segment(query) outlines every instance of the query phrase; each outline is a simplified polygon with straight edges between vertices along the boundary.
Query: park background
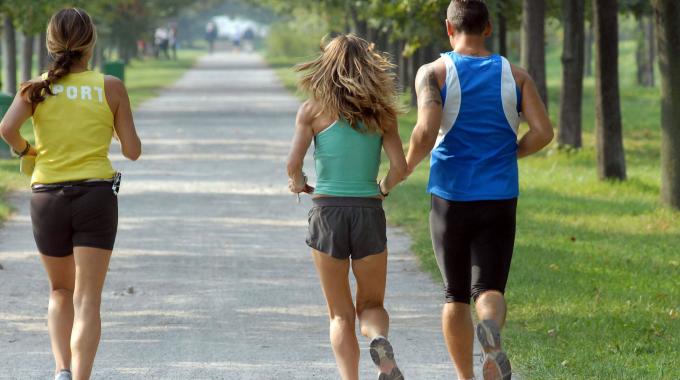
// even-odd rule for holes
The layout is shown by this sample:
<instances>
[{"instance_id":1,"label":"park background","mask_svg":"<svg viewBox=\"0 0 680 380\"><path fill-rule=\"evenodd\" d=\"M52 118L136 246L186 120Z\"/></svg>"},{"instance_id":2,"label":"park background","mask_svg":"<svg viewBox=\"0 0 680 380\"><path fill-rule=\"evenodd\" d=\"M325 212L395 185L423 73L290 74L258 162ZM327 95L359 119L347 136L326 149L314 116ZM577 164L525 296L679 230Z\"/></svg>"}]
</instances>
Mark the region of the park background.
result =
<instances>
[{"instance_id":1,"label":"park background","mask_svg":"<svg viewBox=\"0 0 680 380\"><path fill-rule=\"evenodd\" d=\"M540 155L520 161L521 193L516 250L508 289L509 315L505 342L517 371L526 379L596 378L601 379L680 379L680 367L675 359L680 343L680 213L673 209L680 207L678 163L680 120L671 113L680 109L678 65L669 60L680 55L680 40L671 38L680 21L680 12L673 1L619 0L576 1L538 0L489 0L495 31L488 47L531 71L546 101L559 138ZM434 59L448 48L443 23L447 1L438 0L286 0L221 1L217 0L114 0L102 1L0 0L2 16L2 83L4 92L14 94L20 82L37 75L50 61L44 50L44 27L49 14L64 6L81 6L95 17L100 37L93 65L100 68L107 62L120 61L126 64L126 83L136 106L175 80L205 52L204 25L220 14L247 21L266 33L254 45L277 71L283 83L294 92L297 75L291 67L316 55L322 37L351 31L372 41L392 57L403 94L404 113L400 124L405 149L415 121L412 91L413 78L419 66ZM426 224L430 201L425 191L428 165L424 165L386 201L390 223L403 227L413 238L413 251L418 255L423 269L439 280ZM156 28L172 24L178 26L180 49L177 59L154 58L153 40ZM0 195L28 185L17 173L17 159L0 159ZM234 34L222 30L219 49L233 49ZM10 214L9 206L0 200L0 219ZM667 115L662 124L663 99ZM30 124L23 131L31 139ZM151 48L140 49L139 40Z\"/></svg>"}]
</instances>

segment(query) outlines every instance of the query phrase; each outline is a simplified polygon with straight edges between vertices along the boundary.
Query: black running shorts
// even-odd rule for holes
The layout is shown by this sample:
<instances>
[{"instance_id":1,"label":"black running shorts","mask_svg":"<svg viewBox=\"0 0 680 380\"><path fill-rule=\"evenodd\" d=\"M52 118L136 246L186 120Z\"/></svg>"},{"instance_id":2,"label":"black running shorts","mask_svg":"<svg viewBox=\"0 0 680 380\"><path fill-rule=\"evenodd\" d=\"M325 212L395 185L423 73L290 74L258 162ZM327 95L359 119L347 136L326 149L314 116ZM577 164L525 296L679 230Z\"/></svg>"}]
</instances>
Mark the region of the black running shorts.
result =
<instances>
[{"instance_id":1,"label":"black running shorts","mask_svg":"<svg viewBox=\"0 0 680 380\"><path fill-rule=\"evenodd\" d=\"M44 255L55 257L65 257L71 255L74 247L87 247L112 250L114 245L117 232L118 214L117 196L113 192L111 183L103 182L99 183L74 184L65 186L57 185L41 188L34 188L31 200L31 214L34 236L39 252Z\"/></svg>"},{"instance_id":2,"label":"black running shorts","mask_svg":"<svg viewBox=\"0 0 680 380\"><path fill-rule=\"evenodd\" d=\"M517 199L485 201L459 202L446 200L433 195L430 216L431 235L436 259L444 281L446 302L470 303L470 299L476 300L479 295L486 291L494 290L504 293L513 254L515 237Z\"/></svg>"},{"instance_id":3,"label":"black running shorts","mask_svg":"<svg viewBox=\"0 0 680 380\"><path fill-rule=\"evenodd\" d=\"M386 250L386 221L381 199L374 198L332 197L320 197L313 200L314 206L309 213L309 227L306 243L312 248L338 259L360 259L372 255L381 253Z\"/></svg>"}]
</instances>

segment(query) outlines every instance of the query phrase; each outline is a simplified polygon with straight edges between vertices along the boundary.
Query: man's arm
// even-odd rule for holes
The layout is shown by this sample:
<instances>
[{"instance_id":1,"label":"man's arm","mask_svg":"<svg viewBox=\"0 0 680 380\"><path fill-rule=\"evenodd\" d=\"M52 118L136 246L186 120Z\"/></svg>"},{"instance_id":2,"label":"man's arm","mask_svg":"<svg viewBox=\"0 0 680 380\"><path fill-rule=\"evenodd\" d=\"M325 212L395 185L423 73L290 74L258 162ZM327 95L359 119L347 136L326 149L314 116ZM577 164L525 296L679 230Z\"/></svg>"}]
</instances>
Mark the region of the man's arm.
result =
<instances>
[{"instance_id":1,"label":"man's arm","mask_svg":"<svg viewBox=\"0 0 680 380\"><path fill-rule=\"evenodd\" d=\"M520 138L518 149L518 158L522 158L533 154L541 150L551 142L554 136L553 128L544 104L539 94L535 84L530 75L523 70L513 67L513 74L520 85L522 93L522 112L529 126L529 131Z\"/></svg>"},{"instance_id":2,"label":"man's arm","mask_svg":"<svg viewBox=\"0 0 680 380\"><path fill-rule=\"evenodd\" d=\"M418 117L416 125L411 136L409 149L407 157L407 173L412 173L420 162L429 155L435 144L438 135L443 113L443 101L441 95L441 88L446 76L446 67L443 61L439 60L432 63L422 66L419 70L416 77L415 85L418 104Z\"/></svg>"}]
</instances>

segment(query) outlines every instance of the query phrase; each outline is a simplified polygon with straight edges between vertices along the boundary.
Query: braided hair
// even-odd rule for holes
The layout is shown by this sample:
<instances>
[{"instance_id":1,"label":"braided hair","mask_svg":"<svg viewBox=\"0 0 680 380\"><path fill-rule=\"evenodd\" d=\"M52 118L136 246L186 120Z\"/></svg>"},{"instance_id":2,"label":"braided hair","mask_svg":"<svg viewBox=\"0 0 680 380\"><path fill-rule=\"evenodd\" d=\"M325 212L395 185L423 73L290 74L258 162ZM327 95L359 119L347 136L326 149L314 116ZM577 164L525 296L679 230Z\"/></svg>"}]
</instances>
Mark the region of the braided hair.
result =
<instances>
[{"instance_id":1,"label":"braided hair","mask_svg":"<svg viewBox=\"0 0 680 380\"><path fill-rule=\"evenodd\" d=\"M52 84L70 73L73 64L83 59L93 48L97 39L95 26L90 16L83 10L76 8L68 8L55 13L51 18L47 30L47 49L53 60L47 73L47 78L29 81L21 85L20 94L29 102L36 105L44 101L47 95L54 95L51 89Z\"/></svg>"}]
</instances>

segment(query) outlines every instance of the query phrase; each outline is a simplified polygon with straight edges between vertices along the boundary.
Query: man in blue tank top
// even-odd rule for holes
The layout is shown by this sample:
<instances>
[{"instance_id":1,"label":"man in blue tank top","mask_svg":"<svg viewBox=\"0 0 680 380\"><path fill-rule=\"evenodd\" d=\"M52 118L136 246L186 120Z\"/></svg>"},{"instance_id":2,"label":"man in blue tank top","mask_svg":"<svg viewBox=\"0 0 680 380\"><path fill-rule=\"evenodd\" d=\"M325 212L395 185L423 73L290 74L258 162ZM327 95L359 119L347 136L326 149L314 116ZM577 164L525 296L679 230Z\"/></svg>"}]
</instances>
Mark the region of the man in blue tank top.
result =
<instances>
[{"instance_id":1,"label":"man in blue tank top","mask_svg":"<svg viewBox=\"0 0 680 380\"><path fill-rule=\"evenodd\" d=\"M474 300L478 317L477 335L484 352L483 379L511 379L511 365L500 344L500 330L505 323L506 309L504 294L514 247L517 199L519 194L517 159L538 152L554 138L552 126L532 78L524 71L510 64L506 58L492 54L484 46L492 31L488 10L483 0L452 0L448 10L446 26L453 51L444 54L437 60L420 68L415 83L418 100L418 120L413 132L407 159L410 172L431 152L431 166L428 190L432 198L430 220L433 248L444 280L446 301L442 313L444 336L459 379L473 379L473 346L474 330L470 310L470 299ZM529 131L517 140L521 115L528 123Z\"/></svg>"}]
</instances>

